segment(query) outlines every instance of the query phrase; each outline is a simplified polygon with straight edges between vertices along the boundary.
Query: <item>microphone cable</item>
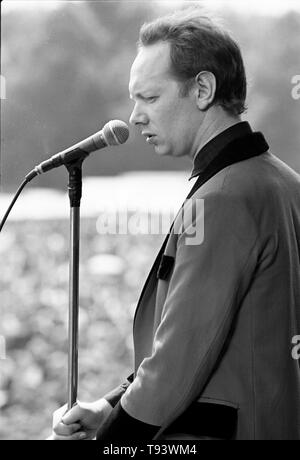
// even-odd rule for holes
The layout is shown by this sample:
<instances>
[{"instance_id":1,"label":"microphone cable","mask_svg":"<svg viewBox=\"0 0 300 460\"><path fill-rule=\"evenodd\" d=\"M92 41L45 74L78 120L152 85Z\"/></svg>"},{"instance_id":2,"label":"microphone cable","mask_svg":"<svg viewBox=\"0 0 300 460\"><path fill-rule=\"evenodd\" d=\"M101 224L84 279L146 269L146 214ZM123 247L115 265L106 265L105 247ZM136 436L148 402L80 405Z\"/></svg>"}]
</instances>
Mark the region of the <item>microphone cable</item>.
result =
<instances>
[{"instance_id":1,"label":"microphone cable","mask_svg":"<svg viewBox=\"0 0 300 460\"><path fill-rule=\"evenodd\" d=\"M29 178L25 178L19 187L15 195L6 212L0 224L0 233L14 205L21 193L24 188L24 187L31 181L27 179Z\"/></svg>"}]
</instances>

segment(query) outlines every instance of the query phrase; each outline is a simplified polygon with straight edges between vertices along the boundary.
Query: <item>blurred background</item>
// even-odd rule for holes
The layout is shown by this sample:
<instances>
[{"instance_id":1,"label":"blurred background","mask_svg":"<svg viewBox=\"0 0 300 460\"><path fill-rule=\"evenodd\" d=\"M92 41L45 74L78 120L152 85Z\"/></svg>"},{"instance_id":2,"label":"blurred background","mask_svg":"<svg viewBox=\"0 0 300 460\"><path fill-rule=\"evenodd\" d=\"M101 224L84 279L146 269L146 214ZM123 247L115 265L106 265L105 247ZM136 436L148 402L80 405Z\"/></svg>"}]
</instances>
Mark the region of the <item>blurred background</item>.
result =
<instances>
[{"instance_id":1,"label":"blurred background","mask_svg":"<svg viewBox=\"0 0 300 460\"><path fill-rule=\"evenodd\" d=\"M141 24L161 14L194 4L203 5L207 11L221 18L241 46L248 77L248 111L243 118L250 121L254 129L263 131L273 152L300 173L300 91L294 90L300 79L300 4L296 1L200 1L195 2L91 1L22 1L4 0L1 4L1 72L2 79L1 98L1 175L0 218L4 213L13 193L24 176L37 164L51 155L98 131L109 119L122 119L127 122L132 109L128 94L128 77ZM43 439L50 434L52 412L66 401L69 232L69 205L66 193L67 175L65 168L59 168L34 180L20 198L0 236L0 406L0 439ZM125 145L96 153L83 165L84 180L81 227L79 395L80 400L93 401L124 380L132 371L132 320L138 296L148 271L163 238L161 234L104 235L99 232L99 217L126 205L130 212L142 215L150 209L154 212L166 213L180 205L192 184L187 181L191 167L188 160L157 157L150 146L131 127L130 138Z\"/></svg>"}]
</instances>

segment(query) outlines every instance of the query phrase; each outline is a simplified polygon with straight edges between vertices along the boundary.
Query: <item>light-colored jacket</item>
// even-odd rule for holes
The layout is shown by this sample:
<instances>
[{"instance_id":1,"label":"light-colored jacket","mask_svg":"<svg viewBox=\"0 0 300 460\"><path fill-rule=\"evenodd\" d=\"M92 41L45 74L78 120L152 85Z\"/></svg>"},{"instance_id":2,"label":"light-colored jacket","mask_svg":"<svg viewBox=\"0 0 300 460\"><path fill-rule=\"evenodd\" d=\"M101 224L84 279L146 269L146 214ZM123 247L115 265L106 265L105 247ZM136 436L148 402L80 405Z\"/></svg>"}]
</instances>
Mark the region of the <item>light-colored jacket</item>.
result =
<instances>
[{"instance_id":1,"label":"light-colored jacket","mask_svg":"<svg viewBox=\"0 0 300 460\"><path fill-rule=\"evenodd\" d=\"M121 405L130 416L161 428L157 437L194 402L198 400L199 418L202 403L233 408L237 414L237 424L233 439L300 439L300 374L299 361L292 356L293 337L300 334L300 177L294 171L272 154L267 153L227 166L202 185L184 206L186 219L179 213L164 251L169 267L162 279L158 279L156 270L152 270L143 292L134 322L135 378L122 397ZM193 227L198 228L198 244L190 244Z\"/></svg>"}]
</instances>

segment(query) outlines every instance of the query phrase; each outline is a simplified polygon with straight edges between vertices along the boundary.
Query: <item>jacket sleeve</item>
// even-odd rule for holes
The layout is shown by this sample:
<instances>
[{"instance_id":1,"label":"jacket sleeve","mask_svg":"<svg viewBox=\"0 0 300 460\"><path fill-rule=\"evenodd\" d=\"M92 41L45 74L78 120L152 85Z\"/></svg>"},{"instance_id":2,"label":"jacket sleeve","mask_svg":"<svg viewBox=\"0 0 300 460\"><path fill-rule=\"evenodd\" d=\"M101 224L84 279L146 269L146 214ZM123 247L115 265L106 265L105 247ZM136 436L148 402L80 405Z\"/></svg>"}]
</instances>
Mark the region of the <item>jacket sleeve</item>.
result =
<instances>
[{"instance_id":1,"label":"jacket sleeve","mask_svg":"<svg viewBox=\"0 0 300 460\"><path fill-rule=\"evenodd\" d=\"M122 396L126 391L129 386L132 382L134 378L134 374L132 374L128 376L126 381L112 390L106 394L105 393L104 397L112 407L115 407L121 398Z\"/></svg>"},{"instance_id":2,"label":"jacket sleeve","mask_svg":"<svg viewBox=\"0 0 300 460\"><path fill-rule=\"evenodd\" d=\"M152 354L143 360L137 371L135 379L121 398L120 405L127 416L139 421L143 424L161 427L161 431L186 410L189 405L199 396L216 365L242 300L246 293L254 273L257 261L257 231L255 222L247 205L240 197L216 192L204 196L204 212L197 212L196 199L188 200L186 211L189 216L189 206L196 207L196 212L190 212L191 218L188 223L185 218L183 232L178 234L175 262L159 323L154 336ZM192 230L203 227L204 218L204 238L196 244L191 243ZM109 430L112 436L123 429L121 421L117 422L111 417ZM127 418L124 417L124 429Z\"/></svg>"},{"instance_id":3,"label":"jacket sleeve","mask_svg":"<svg viewBox=\"0 0 300 460\"><path fill-rule=\"evenodd\" d=\"M97 440L106 441L114 441L137 440L147 440L152 439L158 431L160 427L149 424L130 416L122 407L121 403L118 402L106 421L97 432Z\"/></svg>"}]
</instances>

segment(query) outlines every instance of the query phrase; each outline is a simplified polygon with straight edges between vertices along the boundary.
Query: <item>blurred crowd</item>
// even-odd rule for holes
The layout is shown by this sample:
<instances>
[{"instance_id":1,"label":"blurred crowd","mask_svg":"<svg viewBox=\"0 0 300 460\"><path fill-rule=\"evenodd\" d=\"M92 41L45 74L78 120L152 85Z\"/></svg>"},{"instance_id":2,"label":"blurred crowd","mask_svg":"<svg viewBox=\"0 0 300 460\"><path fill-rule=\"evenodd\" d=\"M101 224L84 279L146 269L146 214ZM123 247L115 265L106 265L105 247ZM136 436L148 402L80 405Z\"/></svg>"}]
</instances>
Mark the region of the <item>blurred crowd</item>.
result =
<instances>
[{"instance_id":1,"label":"blurred crowd","mask_svg":"<svg viewBox=\"0 0 300 460\"><path fill-rule=\"evenodd\" d=\"M6 359L0 360L0 439L43 439L48 436L51 425L51 414L59 406L66 402L67 392L68 298L69 270L69 226L67 220L39 221L7 223L0 238L0 265L1 319L0 334L6 338ZM96 230L96 219L84 219L81 223L79 348L79 380L78 399L85 401L92 401L123 381L132 371L132 321L138 296L147 273L163 235L99 235Z\"/></svg>"}]
</instances>

